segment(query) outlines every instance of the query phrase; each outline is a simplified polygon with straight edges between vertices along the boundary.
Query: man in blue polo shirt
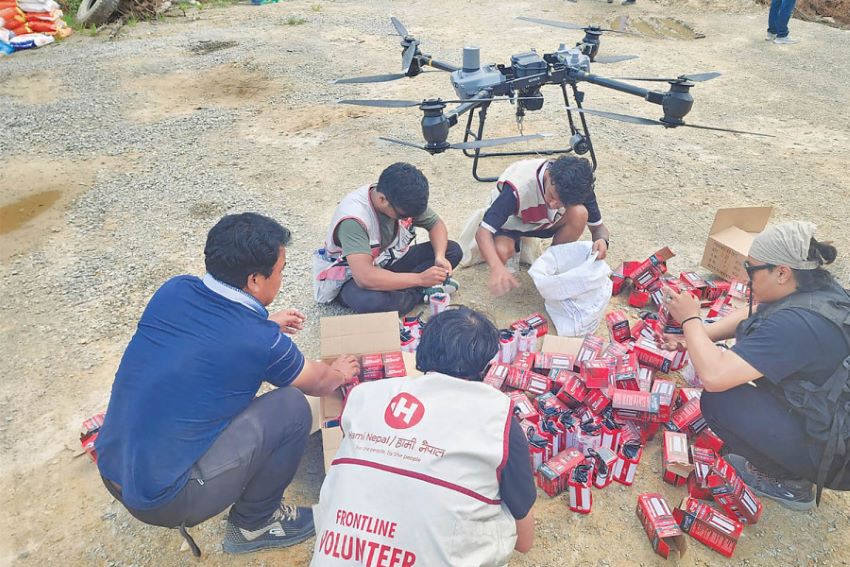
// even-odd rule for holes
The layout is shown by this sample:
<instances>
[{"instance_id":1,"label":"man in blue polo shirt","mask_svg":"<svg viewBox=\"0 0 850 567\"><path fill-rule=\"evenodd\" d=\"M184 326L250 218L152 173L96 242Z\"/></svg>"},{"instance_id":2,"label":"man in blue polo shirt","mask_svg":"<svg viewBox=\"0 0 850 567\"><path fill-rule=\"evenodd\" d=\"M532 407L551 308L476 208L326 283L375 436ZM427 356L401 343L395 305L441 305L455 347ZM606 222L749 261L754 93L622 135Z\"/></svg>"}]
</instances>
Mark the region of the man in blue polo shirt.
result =
<instances>
[{"instance_id":1,"label":"man in blue polo shirt","mask_svg":"<svg viewBox=\"0 0 850 567\"><path fill-rule=\"evenodd\" d=\"M174 276L153 295L125 352L117 372L105 421L96 444L99 470L108 489L137 519L150 524L180 529L197 556L200 552L184 529L198 524L230 507L223 548L226 552L237 553L294 545L314 534L312 510L283 504L282 495L292 479L304 452L311 425L311 412L304 395L326 395L359 373L357 359L343 355L331 365L306 360L287 335L301 330L305 316L293 308L270 314L266 309L280 289L290 232L274 220L251 212L225 216L210 230L204 251L207 273L202 280L193 276ZM263 381L278 388L255 398Z\"/></svg>"}]
</instances>

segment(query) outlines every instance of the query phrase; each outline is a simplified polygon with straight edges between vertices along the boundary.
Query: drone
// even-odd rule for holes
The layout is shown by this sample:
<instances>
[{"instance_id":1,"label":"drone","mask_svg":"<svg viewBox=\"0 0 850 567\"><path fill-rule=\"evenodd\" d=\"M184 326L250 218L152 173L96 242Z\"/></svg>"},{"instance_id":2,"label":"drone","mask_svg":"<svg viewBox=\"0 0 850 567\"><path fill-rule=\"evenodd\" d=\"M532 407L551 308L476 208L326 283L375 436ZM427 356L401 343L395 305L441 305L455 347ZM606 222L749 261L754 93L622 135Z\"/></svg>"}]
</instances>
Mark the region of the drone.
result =
<instances>
[{"instance_id":1,"label":"drone","mask_svg":"<svg viewBox=\"0 0 850 567\"><path fill-rule=\"evenodd\" d=\"M377 83L416 77L427 67L450 73L452 86L458 99L427 98L421 101L379 99L375 100L349 99L337 101L342 104L387 108L418 108L422 111L421 128L425 145L381 136L384 141L439 154L451 149L461 149L465 156L473 159L472 176L478 181L496 181L497 177L482 177L478 172L479 160L494 157L565 154L589 155L594 171L598 164L586 117L590 115L634 124L662 126L666 128L686 127L763 136L767 134L685 123L684 119L695 102L689 90L697 84L721 76L718 72L696 73L669 78L626 77L615 79L590 73L591 63L614 63L638 58L632 55L599 57L603 32L639 35L625 30L525 17L516 19L559 28L584 31L584 37L572 47L562 44L553 52L540 55L534 50L512 55L509 65L481 65L479 48L475 46L464 47L461 67L437 60L420 50L420 43L396 17L390 17L391 23L401 39L403 69L398 73L336 79L335 84ZM489 106L496 101L514 104L517 123L521 127L525 113L541 110L545 101L541 88L546 85L560 86L570 129L569 147L532 151L482 152L486 148L543 138L549 134L535 134L485 139L484 130ZM663 116L657 120L582 107L586 94L577 87L583 82L640 97L662 108ZM463 114L467 115L462 143L448 143L449 130L458 124ZM667 82L669 86L666 91L652 90L633 85L625 81ZM473 128L473 120L477 114L477 124ZM458 105L448 110L450 104Z\"/></svg>"}]
</instances>

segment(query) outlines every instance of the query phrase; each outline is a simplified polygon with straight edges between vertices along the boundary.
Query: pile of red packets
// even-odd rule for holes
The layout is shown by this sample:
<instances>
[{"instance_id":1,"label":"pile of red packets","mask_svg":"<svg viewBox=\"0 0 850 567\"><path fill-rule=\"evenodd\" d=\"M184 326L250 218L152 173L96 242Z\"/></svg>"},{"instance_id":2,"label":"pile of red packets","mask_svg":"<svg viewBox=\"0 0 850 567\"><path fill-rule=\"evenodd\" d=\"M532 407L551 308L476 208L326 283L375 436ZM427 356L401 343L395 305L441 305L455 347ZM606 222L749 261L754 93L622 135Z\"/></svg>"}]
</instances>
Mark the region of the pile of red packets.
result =
<instances>
[{"instance_id":1,"label":"pile of red packets","mask_svg":"<svg viewBox=\"0 0 850 567\"><path fill-rule=\"evenodd\" d=\"M80 442L83 449L96 464L98 458L96 450L94 445L104 421L105 413L99 413L83 421L81 429Z\"/></svg>"},{"instance_id":2,"label":"pile of red packets","mask_svg":"<svg viewBox=\"0 0 850 567\"><path fill-rule=\"evenodd\" d=\"M377 354L368 354L360 356L360 374L358 378L341 387L340 390L345 398L352 389L362 382L378 380L389 378L397 378L406 376L407 372L401 351L392 352Z\"/></svg>"}]
</instances>

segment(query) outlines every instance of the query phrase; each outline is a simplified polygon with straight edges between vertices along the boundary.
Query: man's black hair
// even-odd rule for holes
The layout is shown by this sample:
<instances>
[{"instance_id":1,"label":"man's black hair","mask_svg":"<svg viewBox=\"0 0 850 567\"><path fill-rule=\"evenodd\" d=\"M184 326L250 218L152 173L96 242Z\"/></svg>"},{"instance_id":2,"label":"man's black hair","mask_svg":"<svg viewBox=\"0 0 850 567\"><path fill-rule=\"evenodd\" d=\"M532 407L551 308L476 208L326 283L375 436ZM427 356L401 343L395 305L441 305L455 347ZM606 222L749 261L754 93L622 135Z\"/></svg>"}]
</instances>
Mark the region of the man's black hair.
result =
<instances>
[{"instance_id":1,"label":"man's black hair","mask_svg":"<svg viewBox=\"0 0 850 567\"><path fill-rule=\"evenodd\" d=\"M428 181L424 174L413 165L399 161L387 167L380 175L376 189L385 196L397 213L406 217L416 217L422 214L428 206L429 194L429 186Z\"/></svg>"},{"instance_id":2,"label":"man's black hair","mask_svg":"<svg viewBox=\"0 0 850 567\"><path fill-rule=\"evenodd\" d=\"M484 314L465 307L460 307L447 310L430 318L424 328L416 354L416 368L423 372L438 372L454 377L481 382L487 365L496 354L499 348L499 334L494 324Z\"/></svg>"},{"instance_id":3,"label":"man's black hair","mask_svg":"<svg viewBox=\"0 0 850 567\"><path fill-rule=\"evenodd\" d=\"M563 156L551 162L547 170L554 185L559 198L563 205L567 207L585 203L593 192L595 180L590 162L586 159L574 156Z\"/></svg>"},{"instance_id":4,"label":"man's black hair","mask_svg":"<svg viewBox=\"0 0 850 567\"><path fill-rule=\"evenodd\" d=\"M270 276L280 254L280 247L288 245L290 238L290 231L271 218L255 213L246 213L226 215L209 231L204 250L206 271L218 280L240 289L244 288L250 275L259 272L266 277Z\"/></svg>"}]
</instances>

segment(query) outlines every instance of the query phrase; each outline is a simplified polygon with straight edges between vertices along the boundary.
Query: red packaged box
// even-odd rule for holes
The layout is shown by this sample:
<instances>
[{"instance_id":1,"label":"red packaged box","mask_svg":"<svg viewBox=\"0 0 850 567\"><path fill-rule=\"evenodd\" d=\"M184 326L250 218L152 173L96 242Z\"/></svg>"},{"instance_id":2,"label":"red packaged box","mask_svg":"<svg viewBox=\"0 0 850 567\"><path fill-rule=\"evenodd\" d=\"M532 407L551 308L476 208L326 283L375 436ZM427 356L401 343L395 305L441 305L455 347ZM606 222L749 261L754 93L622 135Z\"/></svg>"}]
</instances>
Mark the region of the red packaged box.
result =
<instances>
[{"instance_id":1,"label":"red packaged box","mask_svg":"<svg viewBox=\"0 0 850 567\"><path fill-rule=\"evenodd\" d=\"M519 420L527 419L536 423L540 417L534 406L525 394L520 391L512 391L507 393L508 396L511 400L513 413Z\"/></svg>"},{"instance_id":2,"label":"red packaged box","mask_svg":"<svg viewBox=\"0 0 850 567\"><path fill-rule=\"evenodd\" d=\"M575 356L570 354L546 353L536 353L534 365L534 370L544 374L555 370L573 370L575 362Z\"/></svg>"},{"instance_id":3,"label":"red packaged box","mask_svg":"<svg viewBox=\"0 0 850 567\"><path fill-rule=\"evenodd\" d=\"M694 469L693 465L690 461L689 449L687 436L684 434L665 430L662 457L662 477L664 481L675 486L679 486L685 484L687 478Z\"/></svg>"},{"instance_id":4,"label":"red packaged box","mask_svg":"<svg viewBox=\"0 0 850 567\"><path fill-rule=\"evenodd\" d=\"M756 524L762 512L762 504L749 487L745 485L735 471L722 457L718 457L707 479L707 483L714 499L724 510L728 514L744 524Z\"/></svg>"},{"instance_id":5,"label":"red packaged box","mask_svg":"<svg viewBox=\"0 0 850 567\"><path fill-rule=\"evenodd\" d=\"M600 443L602 447L606 447L616 452L619 447L622 436L622 426L611 419L605 418L603 417L601 421L601 439Z\"/></svg>"},{"instance_id":6,"label":"red packaged box","mask_svg":"<svg viewBox=\"0 0 850 567\"><path fill-rule=\"evenodd\" d=\"M693 445L691 447L691 456L694 466L694 470L688 478L688 489L690 496L703 500L713 500L707 479L717 458L716 453L709 449L697 447Z\"/></svg>"},{"instance_id":7,"label":"red packaged box","mask_svg":"<svg viewBox=\"0 0 850 567\"><path fill-rule=\"evenodd\" d=\"M569 411L569 408L551 392L546 392L536 397L536 400L538 408L541 414L545 416L557 416L565 412Z\"/></svg>"},{"instance_id":8,"label":"red packaged box","mask_svg":"<svg viewBox=\"0 0 850 567\"><path fill-rule=\"evenodd\" d=\"M665 247L657 251L631 271L630 278L638 284L645 287L653 279L658 277L667 271L666 265L666 261L675 256L675 254L669 247ZM653 278L647 279L647 274L654 274Z\"/></svg>"},{"instance_id":9,"label":"red packaged box","mask_svg":"<svg viewBox=\"0 0 850 567\"><path fill-rule=\"evenodd\" d=\"M585 360L580 363L580 374L586 388L607 388L611 385L614 366L616 363L614 359L606 358L598 358L591 360Z\"/></svg>"},{"instance_id":10,"label":"red packaged box","mask_svg":"<svg viewBox=\"0 0 850 567\"><path fill-rule=\"evenodd\" d=\"M621 272L627 279L631 279L633 274L636 269L640 266L641 262L635 261L626 261L621 264Z\"/></svg>"},{"instance_id":11,"label":"red packaged box","mask_svg":"<svg viewBox=\"0 0 850 567\"><path fill-rule=\"evenodd\" d=\"M725 556L731 558L738 540L743 530L743 525L736 520L727 516L705 504L693 498L685 497L679 507L673 511L674 518L684 532L712 549Z\"/></svg>"},{"instance_id":12,"label":"red packaged box","mask_svg":"<svg viewBox=\"0 0 850 567\"><path fill-rule=\"evenodd\" d=\"M584 461L584 455L574 447L561 452L548 460L537 469L537 476L538 486L551 497L556 496L566 490L567 486L567 480L573 468Z\"/></svg>"},{"instance_id":13,"label":"red packaged box","mask_svg":"<svg viewBox=\"0 0 850 567\"><path fill-rule=\"evenodd\" d=\"M361 366L360 377L360 381L367 381L383 379L384 377L384 369L383 358L381 354L367 354L362 356L360 362Z\"/></svg>"},{"instance_id":14,"label":"red packaged box","mask_svg":"<svg viewBox=\"0 0 850 567\"><path fill-rule=\"evenodd\" d=\"M512 368L506 380L504 385L511 388L523 390L535 394L542 394L550 390L551 382L547 376L535 373L529 370L525 371Z\"/></svg>"},{"instance_id":15,"label":"red packaged box","mask_svg":"<svg viewBox=\"0 0 850 567\"><path fill-rule=\"evenodd\" d=\"M629 305L636 308L642 308L646 306L650 300L650 292L640 289L634 288L630 293L628 301Z\"/></svg>"},{"instance_id":16,"label":"red packaged box","mask_svg":"<svg viewBox=\"0 0 850 567\"><path fill-rule=\"evenodd\" d=\"M673 352L660 349L654 340L641 337L635 342L634 351L637 356L640 365L649 367L666 373L670 371L675 357Z\"/></svg>"},{"instance_id":17,"label":"red packaged box","mask_svg":"<svg viewBox=\"0 0 850 567\"><path fill-rule=\"evenodd\" d=\"M535 357L535 352L519 352L515 358L511 365L512 367L522 371L531 371L534 365Z\"/></svg>"},{"instance_id":18,"label":"red packaged box","mask_svg":"<svg viewBox=\"0 0 850 567\"><path fill-rule=\"evenodd\" d=\"M604 351L600 356L600 358L612 358L619 359L630 354L629 348L626 343L610 342L607 345Z\"/></svg>"},{"instance_id":19,"label":"red packaged box","mask_svg":"<svg viewBox=\"0 0 850 567\"><path fill-rule=\"evenodd\" d=\"M406 376L407 372L402 354L401 352L384 353L382 356L384 375L385 378L397 378Z\"/></svg>"},{"instance_id":20,"label":"red packaged box","mask_svg":"<svg viewBox=\"0 0 850 567\"><path fill-rule=\"evenodd\" d=\"M595 460L594 469L593 484L595 488L604 489L613 482L613 468L618 458L617 453L606 447L600 447L588 452L589 456Z\"/></svg>"},{"instance_id":21,"label":"red packaged box","mask_svg":"<svg viewBox=\"0 0 850 567\"><path fill-rule=\"evenodd\" d=\"M501 390L511 370L510 366L499 364L491 364L483 380L484 383L492 386L498 390Z\"/></svg>"},{"instance_id":22,"label":"red packaged box","mask_svg":"<svg viewBox=\"0 0 850 567\"><path fill-rule=\"evenodd\" d=\"M710 449L719 454L724 445L724 441L717 436L707 425L694 439L694 445Z\"/></svg>"},{"instance_id":23,"label":"red packaged box","mask_svg":"<svg viewBox=\"0 0 850 567\"><path fill-rule=\"evenodd\" d=\"M554 381L562 385L556 396L566 404L570 406L574 406L583 402L588 392L588 391L578 374L565 370L559 370Z\"/></svg>"},{"instance_id":24,"label":"red packaged box","mask_svg":"<svg viewBox=\"0 0 850 567\"><path fill-rule=\"evenodd\" d=\"M630 486L633 484L636 471L642 456L642 446L640 442L636 440L623 442L618 451L618 460L615 462L613 470L613 480L623 485Z\"/></svg>"},{"instance_id":25,"label":"red packaged box","mask_svg":"<svg viewBox=\"0 0 850 567\"><path fill-rule=\"evenodd\" d=\"M627 340L631 337L630 323L624 311L619 310L606 313L606 321L609 331L611 339L617 342L623 342Z\"/></svg>"},{"instance_id":26,"label":"red packaged box","mask_svg":"<svg viewBox=\"0 0 850 567\"><path fill-rule=\"evenodd\" d=\"M81 429L80 442L83 449L96 464L98 456L94 445L105 418L105 413L102 412L90 417L83 422Z\"/></svg>"},{"instance_id":27,"label":"red packaged box","mask_svg":"<svg viewBox=\"0 0 850 567\"><path fill-rule=\"evenodd\" d=\"M732 280L729 284L729 289L728 294L733 298L744 300L749 300L750 291L749 282L740 280Z\"/></svg>"},{"instance_id":28,"label":"red packaged box","mask_svg":"<svg viewBox=\"0 0 850 567\"><path fill-rule=\"evenodd\" d=\"M659 410L659 405L660 395L649 392L615 389L612 398L612 407L616 410L630 410L647 414L657 414Z\"/></svg>"},{"instance_id":29,"label":"red packaged box","mask_svg":"<svg viewBox=\"0 0 850 567\"><path fill-rule=\"evenodd\" d=\"M686 387L679 387L677 393L678 401L678 405L681 406L693 399L700 399L702 392L702 388Z\"/></svg>"},{"instance_id":30,"label":"red packaged box","mask_svg":"<svg viewBox=\"0 0 850 567\"><path fill-rule=\"evenodd\" d=\"M707 318L712 319L716 318L729 306L731 306L731 295L722 295L717 298L711 305L707 313Z\"/></svg>"},{"instance_id":31,"label":"red packaged box","mask_svg":"<svg viewBox=\"0 0 850 567\"><path fill-rule=\"evenodd\" d=\"M652 418L656 421L661 422L666 422L670 419L673 402L676 390L676 384L669 380L658 379L654 380L651 392L659 395L659 409L657 414Z\"/></svg>"},{"instance_id":32,"label":"red packaged box","mask_svg":"<svg viewBox=\"0 0 850 567\"><path fill-rule=\"evenodd\" d=\"M610 390L606 389L588 389L583 402L586 407L595 415L600 415L611 403L611 399L608 394Z\"/></svg>"},{"instance_id":33,"label":"red packaged box","mask_svg":"<svg viewBox=\"0 0 850 567\"><path fill-rule=\"evenodd\" d=\"M646 367L638 366L637 380L638 386L640 391L651 391L652 386L654 379L654 370L650 368Z\"/></svg>"},{"instance_id":34,"label":"red packaged box","mask_svg":"<svg viewBox=\"0 0 850 567\"><path fill-rule=\"evenodd\" d=\"M592 449L595 450L601 446L601 425L597 420L593 419L581 423L576 433L576 447L586 455L589 455L588 451Z\"/></svg>"},{"instance_id":35,"label":"red packaged box","mask_svg":"<svg viewBox=\"0 0 850 567\"><path fill-rule=\"evenodd\" d=\"M540 313L534 313L511 324L510 328L515 331L530 328L535 330L538 338L547 334L548 330L548 323L546 318Z\"/></svg>"},{"instance_id":36,"label":"red packaged box","mask_svg":"<svg viewBox=\"0 0 850 567\"><path fill-rule=\"evenodd\" d=\"M706 293L708 286L707 281L695 272L689 271L680 273L680 280L688 284L692 288L698 291L698 297L701 299L705 299Z\"/></svg>"},{"instance_id":37,"label":"red packaged box","mask_svg":"<svg viewBox=\"0 0 850 567\"><path fill-rule=\"evenodd\" d=\"M592 506L592 496L590 488L593 474L593 466L592 462L585 460L584 462L575 466L572 470L568 478L569 509L575 512L586 514L590 513Z\"/></svg>"},{"instance_id":38,"label":"red packaged box","mask_svg":"<svg viewBox=\"0 0 850 567\"><path fill-rule=\"evenodd\" d=\"M689 430L696 434L703 429L706 425L701 413L699 397L690 400L671 413L670 420L665 426L672 431L683 432Z\"/></svg>"},{"instance_id":39,"label":"red packaged box","mask_svg":"<svg viewBox=\"0 0 850 567\"><path fill-rule=\"evenodd\" d=\"M614 384L616 388L628 390L640 390L637 379L639 368L637 357L634 353L630 353L625 356L618 358L614 373Z\"/></svg>"},{"instance_id":40,"label":"red packaged box","mask_svg":"<svg viewBox=\"0 0 850 567\"><path fill-rule=\"evenodd\" d=\"M687 547L687 541L682 531L676 521L669 506L660 493L645 493L638 496L638 500L636 513L642 524L654 550L660 555L666 559L672 555L680 557L686 553Z\"/></svg>"},{"instance_id":41,"label":"red packaged box","mask_svg":"<svg viewBox=\"0 0 850 567\"><path fill-rule=\"evenodd\" d=\"M612 295L618 295L622 290L628 278L627 278L623 272L623 264L622 264L612 271L610 278L612 281Z\"/></svg>"},{"instance_id":42,"label":"red packaged box","mask_svg":"<svg viewBox=\"0 0 850 567\"><path fill-rule=\"evenodd\" d=\"M591 360L599 357L606 348L606 342L602 339L594 335L586 335L576 357L575 363L578 367L584 361Z\"/></svg>"}]
</instances>

